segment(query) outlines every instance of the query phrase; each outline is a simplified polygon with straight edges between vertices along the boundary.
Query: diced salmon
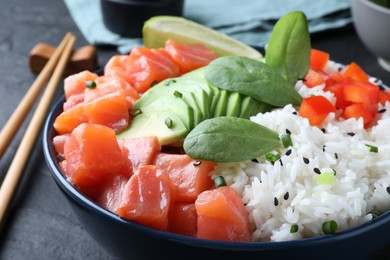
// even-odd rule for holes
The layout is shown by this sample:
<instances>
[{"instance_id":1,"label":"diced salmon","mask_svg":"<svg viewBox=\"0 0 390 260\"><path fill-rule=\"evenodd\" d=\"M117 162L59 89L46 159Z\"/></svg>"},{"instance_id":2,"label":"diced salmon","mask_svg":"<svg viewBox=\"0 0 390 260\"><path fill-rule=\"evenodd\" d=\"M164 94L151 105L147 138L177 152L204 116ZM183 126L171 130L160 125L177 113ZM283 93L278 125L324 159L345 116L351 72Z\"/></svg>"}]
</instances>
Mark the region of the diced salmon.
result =
<instances>
[{"instance_id":1,"label":"diced salmon","mask_svg":"<svg viewBox=\"0 0 390 260\"><path fill-rule=\"evenodd\" d=\"M208 65L212 61L218 57L216 54L203 44L182 44L172 39L166 41L164 49L169 53L173 60L180 69L181 74L183 74L198 68Z\"/></svg>"},{"instance_id":2,"label":"diced salmon","mask_svg":"<svg viewBox=\"0 0 390 260\"><path fill-rule=\"evenodd\" d=\"M108 174L103 178L99 188L99 195L96 201L100 206L115 213L118 210L121 200L122 195L129 178L124 176L121 174Z\"/></svg>"},{"instance_id":3,"label":"diced salmon","mask_svg":"<svg viewBox=\"0 0 390 260\"><path fill-rule=\"evenodd\" d=\"M85 102L90 102L104 95L121 90L123 93L125 95L128 107L132 107L137 100L138 100L140 96L138 92L128 83L123 79L119 77L107 76L101 76L95 80L96 88L92 89L85 89Z\"/></svg>"},{"instance_id":4,"label":"diced salmon","mask_svg":"<svg viewBox=\"0 0 390 260\"><path fill-rule=\"evenodd\" d=\"M54 127L58 134L62 135L63 134L70 133L78 126L83 123L87 123L88 122L88 118L84 110L84 104L80 104L76 106L71 108L66 111L62 112L59 116L57 116L53 124Z\"/></svg>"},{"instance_id":5,"label":"diced salmon","mask_svg":"<svg viewBox=\"0 0 390 260\"><path fill-rule=\"evenodd\" d=\"M179 67L175 64L169 54L163 49L150 49L143 47L137 47L132 50L126 62L125 68L128 72L130 76L130 83L139 93L143 93L149 89L154 83L157 83L167 78L171 78L180 75Z\"/></svg>"},{"instance_id":6,"label":"diced salmon","mask_svg":"<svg viewBox=\"0 0 390 260\"><path fill-rule=\"evenodd\" d=\"M125 187L121 200L120 206L117 212L120 217L130 220L132 220L144 225L161 230L167 230L168 226L168 215L169 209L174 197L174 192L169 177L165 172L160 170L157 166L149 165L147 166L139 167L137 171L132 175Z\"/></svg>"},{"instance_id":7,"label":"diced salmon","mask_svg":"<svg viewBox=\"0 0 390 260\"><path fill-rule=\"evenodd\" d=\"M248 214L246 211L245 207L238 194L231 186L224 186L216 189L205 191L199 195L195 203L195 205L198 217L197 224L197 237L199 238L217 240L239 242L237 241L246 242L251 241L251 235Z\"/></svg>"},{"instance_id":8,"label":"diced salmon","mask_svg":"<svg viewBox=\"0 0 390 260\"><path fill-rule=\"evenodd\" d=\"M67 162L65 171L71 182L87 195L92 198L96 198L98 191L95 186L99 186L103 178L108 174L118 173L122 167L124 162L122 152L118 144L114 130L108 127L101 125L84 123L75 128L72 132L69 139L65 144L64 149L64 155Z\"/></svg>"},{"instance_id":9,"label":"diced salmon","mask_svg":"<svg viewBox=\"0 0 390 260\"><path fill-rule=\"evenodd\" d=\"M179 202L175 202L172 206L169 212L169 224L168 231L179 234L195 237L197 230L197 216L195 207L194 203Z\"/></svg>"},{"instance_id":10,"label":"diced salmon","mask_svg":"<svg viewBox=\"0 0 390 260\"><path fill-rule=\"evenodd\" d=\"M165 171L168 172L171 179L176 188L176 200L186 202L194 202L200 193L211 188L213 184L213 182L209 174L213 170L217 163L206 161L197 161L184 154L171 154L161 153L156 156L154 163Z\"/></svg>"},{"instance_id":11,"label":"diced salmon","mask_svg":"<svg viewBox=\"0 0 390 260\"><path fill-rule=\"evenodd\" d=\"M128 57L128 55L114 55L108 62L105 66L104 69L104 74L105 76L118 77L123 79L130 84L130 76L127 70L126 69L126 64Z\"/></svg>"},{"instance_id":12,"label":"diced salmon","mask_svg":"<svg viewBox=\"0 0 390 260\"><path fill-rule=\"evenodd\" d=\"M76 94L69 97L63 105L63 111L66 111L78 105L83 103L84 101L84 93L80 93L82 94Z\"/></svg>"},{"instance_id":13,"label":"diced salmon","mask_svg":"<svg viewBox=\"0 0 390 260\"><path fill-rule=\"evenodd\" d=\"M66 98L67 99L71 96L77 94L83 94L86 87L86 83L89 81L94 81L98 76L98 75L89 71L86 70L67 77L64 81L64 90Z\"/></svg>"},{"instance_id":14,"label":"diced salmon","mask_svg":"<svg viewBox=\"0 0 390 260\"><path fill-rule=\"evenodd\" d=\"M64 154L64 149L65 143L69 140L70 136L70 134L61 134L63 135L58 135L53 137L52 143L55 150L58 155L63 156Z\"/></svg>"},{"instance_id":15,"label":"diced salmon","mask_svg":"<svg viewBox=\"0 0 390 260\"><path fill-rule=\"evenodd\" d=\"M127 127L130 119L126 98L121 90L117 90L117 91L103 95L84 105L85 113L88 118L88 123L99 124L104 125L114 129L115 132L119 132Z\"/></svg>"},{"instance_id":16,"label":"diced salmon","mask_svg":"<svg viewBox=\"0 0 390 260\"><path fill-rule=\"evenodd\" d=\"M120 146L126 148L128 151L128 158L131 162L132 167L134 172L139 167L152 164L153 161L156 156L161 150L161 146L157 137L155 136L151 136L147 137L140 137L125 139L119 139L118 142Z\"/></svg>"}]
</instances>

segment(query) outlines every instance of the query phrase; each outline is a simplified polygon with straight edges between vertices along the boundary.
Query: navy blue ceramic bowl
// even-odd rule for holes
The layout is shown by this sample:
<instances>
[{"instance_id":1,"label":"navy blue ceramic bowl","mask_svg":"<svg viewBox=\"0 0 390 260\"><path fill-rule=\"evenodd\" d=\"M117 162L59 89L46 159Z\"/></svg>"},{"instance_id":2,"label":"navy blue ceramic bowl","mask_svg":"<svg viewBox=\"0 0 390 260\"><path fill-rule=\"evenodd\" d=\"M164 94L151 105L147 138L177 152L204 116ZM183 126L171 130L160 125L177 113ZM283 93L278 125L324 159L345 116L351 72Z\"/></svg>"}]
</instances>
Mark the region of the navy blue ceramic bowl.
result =
<instances>
[{"instance_id":1,"label":"navy blue ceramic bowl","mask_svg":"<svg viewBox=\"0 0 390 260\"><path fill-rule=\"evenodd\" d=\"M288 242L240 243L232 243L199 239L156 230L133 222L124 220L99 206L82 194L67 181L60 169L52 143L52 138L57 134L52 126L55 118L62 110L64 96L54 106L45 124L43 141L44 149L44 154L53 177L55 181L64 194L81 224L100 245L113 255L122 259L182 259L191 258L224 259L287 259L366 259L377 252L383 247L390 243L390 211L364 225L334 234Z\"/></svg>"}]
</instances>

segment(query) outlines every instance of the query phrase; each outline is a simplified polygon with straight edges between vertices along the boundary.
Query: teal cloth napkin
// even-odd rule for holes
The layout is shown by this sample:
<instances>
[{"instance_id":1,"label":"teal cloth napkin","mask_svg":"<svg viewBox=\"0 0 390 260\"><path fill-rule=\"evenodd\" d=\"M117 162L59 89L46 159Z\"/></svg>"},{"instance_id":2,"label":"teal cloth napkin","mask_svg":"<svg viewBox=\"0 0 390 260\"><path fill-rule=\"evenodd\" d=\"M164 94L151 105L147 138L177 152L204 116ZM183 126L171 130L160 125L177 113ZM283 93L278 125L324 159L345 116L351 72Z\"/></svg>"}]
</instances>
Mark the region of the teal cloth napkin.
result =
<instances>
[{"instance_id":1,"label":"teal cloth napkin","mask_svg":"<svg viewBox=\"0 0 390 260\"><path fill-rule=\"evenodd\" d=\"M185 0L184 11L183 16L187 18L198 22L230 36L250 45L263 47L267 42L276 21L283 15L289 12L299 10L305 13L309 22L309 29L311 33L338 28L348 25L352 21L350 11L350 0ZM119 53L128 53L133 47L142 45L142 39L138 38L125 38L109 31L104 25L101 12L100 0L64 0L65 3L72 17L83 34L89 43L97 46L102 45L112 45L117 46Z\"/></svg>"}]
</instances>

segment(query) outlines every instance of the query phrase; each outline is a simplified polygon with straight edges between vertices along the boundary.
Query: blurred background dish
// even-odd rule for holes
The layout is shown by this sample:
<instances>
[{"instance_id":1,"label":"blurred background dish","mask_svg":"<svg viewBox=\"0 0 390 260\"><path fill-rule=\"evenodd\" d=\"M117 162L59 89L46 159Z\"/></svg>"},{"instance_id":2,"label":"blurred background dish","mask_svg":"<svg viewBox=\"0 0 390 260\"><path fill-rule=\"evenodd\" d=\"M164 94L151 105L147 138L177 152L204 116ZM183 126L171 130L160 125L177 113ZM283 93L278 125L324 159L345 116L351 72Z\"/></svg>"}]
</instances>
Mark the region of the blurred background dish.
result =
<instances>
[{"instance_id":1,"label":"blurred background dish","mask_svg":"<svg viewBox=\"0 0 390 260\"><path fill-rule=\"evenodd\" d=\"M390 72L390 50L389 46L390 38L390 32L389 28L390 22L390 1L352 0L351 7L353 22L358 35L361 40L366 46L377 58L380 65L386 70Z\"/></svg>"},{"instance_id":2,"label":"blurred background dish","mask_svg":"<svg viewBox=\"0 0 390 260\"><path fill-rule=\"evenodd\" d=\"M183 10L184 0L100 0L103 19L105 25L109 30L122 36L135 37L140 37L142 34L142 29L144 22L152 16L161 15L169 15L182 16Z\"/></svg>"}]
</instances>

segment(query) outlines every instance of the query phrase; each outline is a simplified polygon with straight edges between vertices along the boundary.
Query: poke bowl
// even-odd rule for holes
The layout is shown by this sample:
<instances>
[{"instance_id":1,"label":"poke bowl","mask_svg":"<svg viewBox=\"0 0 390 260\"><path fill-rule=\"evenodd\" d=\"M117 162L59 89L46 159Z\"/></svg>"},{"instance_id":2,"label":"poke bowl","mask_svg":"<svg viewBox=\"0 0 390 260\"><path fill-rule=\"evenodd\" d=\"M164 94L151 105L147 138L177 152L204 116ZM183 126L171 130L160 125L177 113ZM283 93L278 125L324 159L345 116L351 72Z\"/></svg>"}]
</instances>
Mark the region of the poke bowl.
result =
<instances>
[{"instance_id":1,"label":"poke bowl","mask_svg":"<svg viewBox=\"0 0 390 260\"><path fill-rule=\"evenodd\" d=\"M317 56L304 71L304 80L300 79L286 93L294 91L286 105L275 108L276 104L255 106L267 110L244 119L220 114L213 119L210 114L218 114L209 101L209 118L198 122L191 131L183 133L180 123L193 123L197 118L194 111L190 121L184 121L182 112L176 107L158 112L158 118L163 119L161 124L171 130L178 128L174 135L169 131L143 126L152 115L147 114L157 107L163 108L184 99L190 92L176 89L183 82L201 84L200 73L212 82L213 97L220 97L223 83L218 81L226 68L231 74L231 65L245 64L246 71L256 68L264 71L260 74L275 73L262 62L243 57L227 57L215 58L207 65L191 72L153 84L130 108L131 124L117 133L112 129L119 126L117 121L109 127L89 122L77 125L69 132L62 132L58 119L70 106L68 93L65 85L65 96L57 101L48 117L44 129L44 153L53 178L69 202L80 223L100 245L113 255L120 258L151 259L158 257L181 259L185 257L205 257L219 259L232 259L256 257L281 259L295 257L320 259L352 257L358 259L368 258L389 243L390 217L388 198L390 191L386 170L388 142L383 130L389 123L390 100L386 95L383 106L375 99L375 116L348 117L348 106L363 107L352 103L348 92L345 96L347 103L336 105L336 93L335 89L324 91L325 87L340 85L340 78L349 78L344 85L352 92L357 85L378 94L385 86L373 78L369 77L354 63L344 66L331 61L323 52L309 49L306 58ZM158 151L148 164L135 167L139 160L114 166L117 160L110 158L115 152L129 159L130 149L116 150L102 146L103 136L110 135L116 147L126 147L127 139L156 137L150 133L158 135ZM172 158L177 156L184 168L199 169L210 168L206 173L208 187L202 189L190 203L175 182L175 176L166 172L174 172L175 168L171 164L163 170L162 158ZM155 202L139 203L156 191L142 193L144 186L154 187L149 181L155 178L153 174L159 178L158 189L169 192L157 194L159 207L152 221L134 215L134 211L143 211ZM95 75L93 79L83 77L83 101L104 83L99 77L105 77L114 61L122 57L117 57L105 67L103 76ZM330 108L324 115L314 116L302 108L315 96L321 96L328 100L321 103L321 109ZM196 219L180 219L170 211L177 204L184 203L193 205ZM99 165L89 171L82 160L88 157L91 163L102 163L112 171L116 167L125 174L98 177ZM87 130L94 133L91 155L79 154L87 145L76 142L85 140ZM276 54L272 50L272 37L265 56L265 63L273 64ZM217 136L204 140L204 129L219 131ZM255 141L269 146L260 150L250 148ZM206 204L208 198L222 198L221 204ZM81 103L85 112L98 102ZM152 147L151 142L146 146L133 145L141 152ZM273 74L273 80L283 84L289 83ZM267 96L284 103L282 98L273 96L267 91ZM129 131L135 125L142 130L135 133ZM227 189L234 199L222 196ZM115 189L107 188L107 182L114 183ZM229 88L229 98L234 98L234 91ZM121 75L119 67L115 66L115 75ZM298 93L299 105L292 105ZM197 99L200 105L209 96ZM90 114L89 120L96 120L96 114ZM58 140L65 140L64 147L60 147ZM136 199L142 208L133 207ZM167 91L172 95L168 97L159 91ZM70 165L75 156L77 160L76 165ZM253 137L251 128L259 132ZM372 106L364 107L371 113ZM246 95L258 96L247 91ZM219 71L213 79L213 71ZM184 232L182 226L190 226ZM115 200L118 191L120 200ZM192 149L202 145L203 149ZM223 111L237 111L231 108ZM139 51L149 51L142 47ZM323 79L322 73L329 75ZM352 95L361 98L368 96ZM198 113L204 116L205 110ZM148 182L142 187L142 181ZM244 71L239 75L245 77Z\"/></svg>"}]
</instances>

